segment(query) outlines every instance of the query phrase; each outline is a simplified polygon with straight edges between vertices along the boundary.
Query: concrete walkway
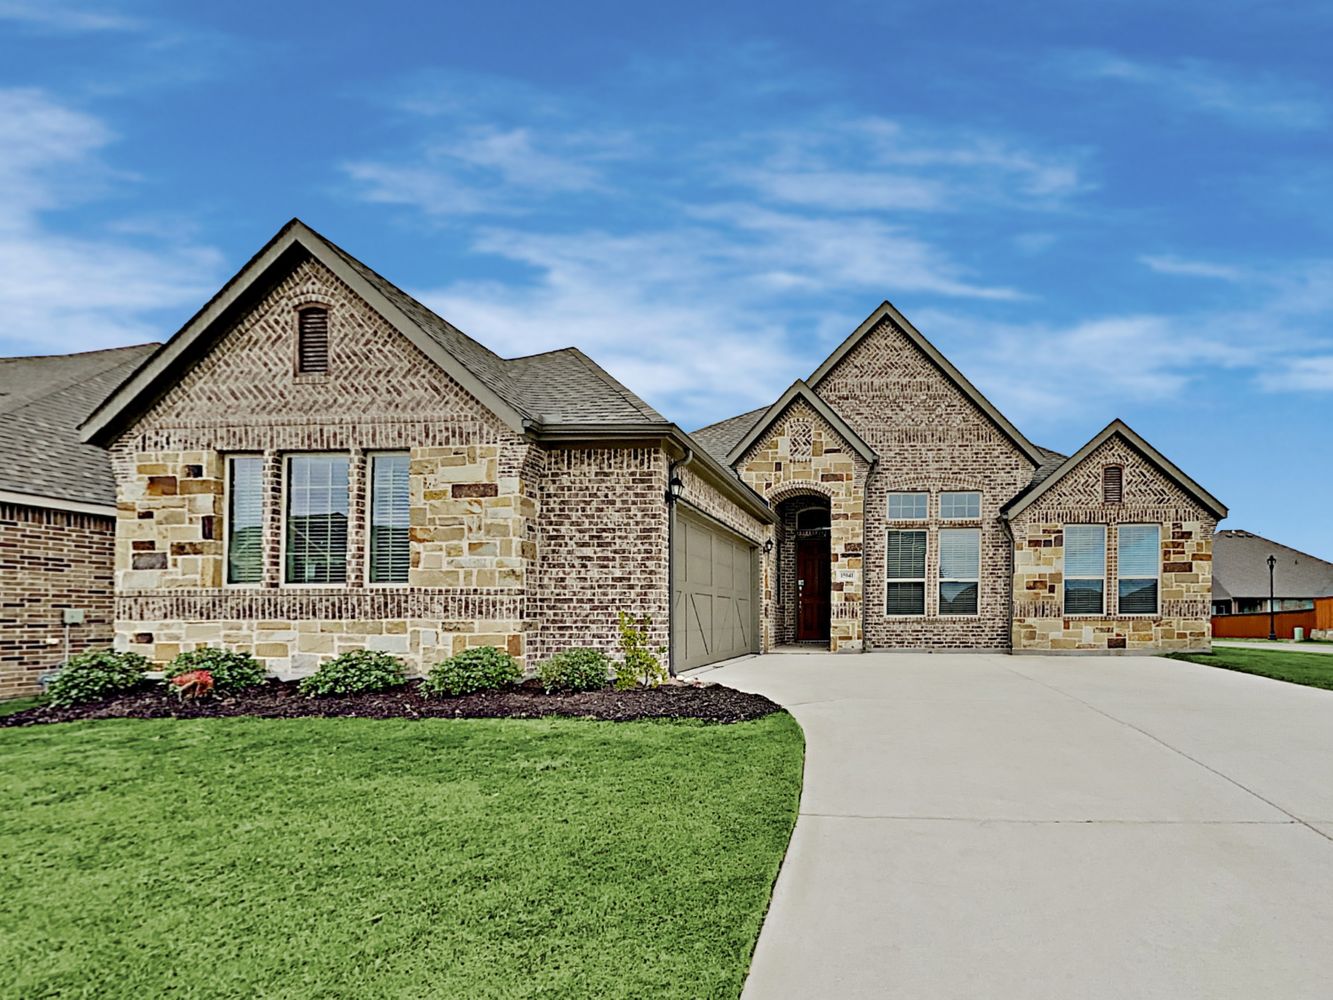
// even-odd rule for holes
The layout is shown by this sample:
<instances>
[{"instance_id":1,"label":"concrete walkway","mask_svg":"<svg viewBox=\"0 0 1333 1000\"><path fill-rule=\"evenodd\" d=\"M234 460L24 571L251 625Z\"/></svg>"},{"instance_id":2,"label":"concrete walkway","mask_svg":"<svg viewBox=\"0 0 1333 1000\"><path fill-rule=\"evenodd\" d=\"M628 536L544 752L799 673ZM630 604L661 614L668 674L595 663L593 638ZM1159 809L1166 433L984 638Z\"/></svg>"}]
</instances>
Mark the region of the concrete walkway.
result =
<instances>
[{"instance_id":1,"label":"concrete walkway","mask_svg":"<svg viewBox=\"0 0 1333 1000\"><path fill-rule=\"evenodd\" d=\"M1333 643L1317 642L1300 642L1302 643L1261 640L1250 641L1242 640L1213 640L1212 645L1216 647L1270 650L1281 652L1294 652L1333 655Z\"/></svg>"},{"instance_id":2,"label":"concrete walkway","mask_svg":"<svg viewBox=\"0 0 1333 1000\"><path fill-rule=\"evenodd\" d=\"M790 708L807 738L806 780L799 819L744 991L745 999L873 997L1052 1000L1227 998L1286 1000L1333 997L1333 694L1185 662L1151 658L1030 658L995 655L824 655L750 657L706 674L705 678L764 693Z\"/></svg>"}]
</instances>

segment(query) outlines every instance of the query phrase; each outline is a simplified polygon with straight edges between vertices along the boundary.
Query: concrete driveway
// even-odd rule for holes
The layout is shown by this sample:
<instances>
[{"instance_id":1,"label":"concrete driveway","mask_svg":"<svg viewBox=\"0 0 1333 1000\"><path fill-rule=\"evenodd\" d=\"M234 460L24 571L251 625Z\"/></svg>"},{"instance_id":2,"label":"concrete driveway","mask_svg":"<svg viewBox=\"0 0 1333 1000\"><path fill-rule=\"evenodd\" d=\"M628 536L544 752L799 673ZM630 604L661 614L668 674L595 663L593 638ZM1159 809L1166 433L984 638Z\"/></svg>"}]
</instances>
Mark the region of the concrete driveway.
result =
<instances>
[{"instance_id":1,"label":"concrete driveway","mask_svg":"<svg viewBox=\"0 0 1333 1000\"><path fill-rule=\"evenodd\" d=\"M1218 669L1155 658L1038 658L985 655L866 654L861 656L773 655L738 661L702 676L769 695L790 709L807 738L806 781L797 826L758 945L744 998L1001 998L1326 999L1333 995L1333 694Z\"/></svg>"}]
</instances>

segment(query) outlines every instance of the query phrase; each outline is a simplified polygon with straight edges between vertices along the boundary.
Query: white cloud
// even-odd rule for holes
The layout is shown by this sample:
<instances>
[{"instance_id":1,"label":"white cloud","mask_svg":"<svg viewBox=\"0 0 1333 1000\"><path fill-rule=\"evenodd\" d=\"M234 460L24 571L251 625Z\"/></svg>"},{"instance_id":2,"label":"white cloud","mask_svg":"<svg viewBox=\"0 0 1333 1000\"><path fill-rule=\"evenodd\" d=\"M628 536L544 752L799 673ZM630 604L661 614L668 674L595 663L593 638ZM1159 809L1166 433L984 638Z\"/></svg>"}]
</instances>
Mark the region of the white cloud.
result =
<instances>
[{"instance_id":1,"label":"white cloud","mask_svg":"<svg viewBox=\"0 0 1333 1000\"><path fill-rule=\"evenodd\" d=\"M1278 370L1265 371L1260 374L1259 383L1262 388L1272 392L1301 391L1333 391L1333 354L1288 359Z\"/></svg>"},{"instance_id":2,"label":"white cloud","mask_svg":"<svg viewBox=\"0 0 1333 1000\"><path fill-rule=\"evenodd\" d=\"M1247 76L1245 68L1224 67L1195 59L1153 63L1104 52L1082 52L1067 55L1062 62L1076 75L1093 80L1113 80L1140 87L1162 100L1189 110L1205 112L1256 126L1301 129L1321 129L1329 119L1326 102L1314 94L1301 93L1296 84L1270 77Z\"/></svg>"},{"instance_id":3,"label":"white cloud","mask_svg":"<svg viewBox=\"0 0 1333 1000\"><path fill-rule=\"evenodd\" d=\"M142 22L115 12L110 12L97 5L76 5L63 3L58 0L0 0L0 21L11 21L46 30L72 33L137 30L142 27Z\"/></svg>"},{"instance_id":4,"label":"white cloud","mask_svg":"<svg viewBox=\"0 0 1333 1000\"><path fill-rule=\"evenodd\" d=\"M1205 261L1185 259L1169 255L1144 255L1139 257L1140 262L1155 272L1170 275L1206 278L1234 282L1245 280L1247 274L1242 268Z\"/></svg>"},{"instance_id":5,"label":"white cloud","mask_svg":"<svg viewBox=\"0 0 1333 1000\"><path fill-rule=\"evenodd\" d=\"M101 150L113 141L113 134L99 119L62 104L40 90L0 90L0 184L6 195L0 202L0 315L6 320L0 334L0 349L7 353L75 351L157 339L167 333L156 319L162 309L182 312L204 300L216 287L219 256L213 250L180 241L152 240L153 249L139 248L123 225L80 236L57 234L43 222L46 211L68 208L98 196L106 179L126 180L101 161Z\"/></svg>"}]
</instances>

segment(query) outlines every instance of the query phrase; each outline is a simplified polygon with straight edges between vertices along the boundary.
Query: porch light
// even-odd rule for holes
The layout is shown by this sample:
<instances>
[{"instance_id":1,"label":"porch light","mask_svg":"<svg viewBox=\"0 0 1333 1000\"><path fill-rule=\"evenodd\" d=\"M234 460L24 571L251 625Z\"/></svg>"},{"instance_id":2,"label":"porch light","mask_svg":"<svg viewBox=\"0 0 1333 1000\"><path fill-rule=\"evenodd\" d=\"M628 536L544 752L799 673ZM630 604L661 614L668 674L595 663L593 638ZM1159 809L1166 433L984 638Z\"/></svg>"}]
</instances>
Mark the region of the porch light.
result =
<instances>
[{"instance_id":1,"label":"porch light","mask_svg":"<svg viewBox=\"0 0 1333 1000\"><path fill-rule=\"evenodd\" d=\"M770 538L765 540L763 547L763 552L766 554L770 553L774 547L774 541Z\"/></svg>"},{"instance_id":2,"label":"porch light","mask_svg":"<svg viewBox=\"0 0 1333 1000\"><path fill-rule=\"evenodd\" d=\"M671 504L682 497L684 493L684 483L678 475L673 474L669 481L665 497L668 504Z\"/></svg>"}]
</instances>

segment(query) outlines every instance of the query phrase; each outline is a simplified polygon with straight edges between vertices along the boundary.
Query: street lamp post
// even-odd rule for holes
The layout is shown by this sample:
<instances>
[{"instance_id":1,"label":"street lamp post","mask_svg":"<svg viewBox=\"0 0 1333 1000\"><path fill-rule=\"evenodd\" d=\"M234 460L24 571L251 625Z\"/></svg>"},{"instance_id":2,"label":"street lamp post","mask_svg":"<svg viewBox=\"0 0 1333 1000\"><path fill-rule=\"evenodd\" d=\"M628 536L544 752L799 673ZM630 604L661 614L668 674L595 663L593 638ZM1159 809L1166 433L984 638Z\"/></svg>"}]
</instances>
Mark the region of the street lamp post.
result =
<instances>
[{"instance_id":1,"label":"street lamp post","mask_svg":"<svg viewBox=\"0 0 1333 1000\"><path fill-rule=\"evenodd\" d=\"M1274 642L1277 638L1275 627L1274 573L1276 562L1275 555L1271 555L1267 558L1270 580L1270 596L1269 605L1270 623L1269 640Z\"/></svg>"}]
</instances>

